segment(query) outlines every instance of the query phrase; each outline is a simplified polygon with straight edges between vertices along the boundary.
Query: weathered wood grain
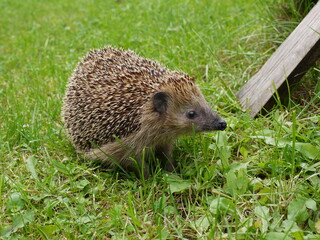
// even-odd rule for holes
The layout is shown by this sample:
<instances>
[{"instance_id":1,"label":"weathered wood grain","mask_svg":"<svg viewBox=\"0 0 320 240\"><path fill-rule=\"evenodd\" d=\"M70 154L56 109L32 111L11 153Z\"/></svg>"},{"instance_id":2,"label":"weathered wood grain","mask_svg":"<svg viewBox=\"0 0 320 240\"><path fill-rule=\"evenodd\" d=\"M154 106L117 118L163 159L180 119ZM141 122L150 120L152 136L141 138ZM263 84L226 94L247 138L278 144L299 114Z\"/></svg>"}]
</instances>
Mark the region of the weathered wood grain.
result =
<instances>
[{"instance_id":1,"label":"weathered wood grain","mask_svg":"<svg viewBox=\"0 0 320 240\"><path fill-rule=\"evenodd\" d=\"M287 84L292 85L299 81L304 74L315 62L320 56L320 2L318 2L309 13L289 36L279 47L263 66L242 88L237 95L242 105L246 110L250 111L250 115L254 116L261 111L262 108L268 108L273 99L273 96L276 90L282 96L286 96L288 89Z\"/></svg>"}]
</instances>

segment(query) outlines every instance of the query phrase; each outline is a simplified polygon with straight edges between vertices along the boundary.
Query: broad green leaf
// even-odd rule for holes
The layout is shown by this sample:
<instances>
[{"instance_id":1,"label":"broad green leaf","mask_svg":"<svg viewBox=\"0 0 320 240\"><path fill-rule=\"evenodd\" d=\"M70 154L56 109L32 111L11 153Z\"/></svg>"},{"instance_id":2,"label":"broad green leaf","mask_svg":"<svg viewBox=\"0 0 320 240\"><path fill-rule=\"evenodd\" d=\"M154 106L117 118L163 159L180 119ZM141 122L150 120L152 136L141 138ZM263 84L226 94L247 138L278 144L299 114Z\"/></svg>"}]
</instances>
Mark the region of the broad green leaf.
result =
<instances>
[{"instance_id":1,"label":"broad green leaf","mask_svg":"<svg viewBox=\"0 0 320 240\"><path fill-rule=\"evenodd\" d=\"M191 184L191 182L187 180L185 180L181 178L176 175L171 174L166 177L167 182L168 182L171 193L183 192L185 190L190 188Z\"/></svg>"},{"instance_id":2,"label":"broad green leaf","mask_svg":"<svg viewBox=\"0 0 320 240\"><path fill-rule=\"evenodd\" d=\"M15 212L19 211L23 209L25 205L25 202L21 196L20 193L16 192L13 192L9 197L9 199L6 205L7 209L11 211L11 212Z\"/></svg>"},{"instance_id":3,"label":"broad green leaf","mask_svg":"<svg viewBox=\"0 0 320 240\"><path fill-rule=\"evenodd\" d=\"M224 132L218 132L217 142L217 146L219 147L223 147L227 146L227 136L226 132L222 131Z\"/></svg>"},{"instance_id":4,"label":"broad green leaf","mask_svg":"<svg viewBox=\"0 0 320 240\"><path fill-rule=\"evenodd\" d=\"M271 145L276 146L282 148L286 146L287 145L292 145L292 141L290 141L286 139L280 138L266 137L262 137L260 138L264 139L265 143Z\"/></svg>"},{"instance_id":5,"label":"broad green leaf","mask_svg":"<svg viewBox=\"0 0 320 240\"><path fill-rule=\"evenodd\" d=\"M312 199L307 199L305 203L307 208L312 210L315 211L317 210L317 206L315 201Z\"/></svg>"},{"instance_id":6,"label":"broad green leaf","mask_svg":"<svg viewBox=\"0 0 320 240\"><path fill-rule=\"evenodd\" d=\"M86 179L84 179L76 182L75 183L76 188L81 189L83 189L89 184L91 183Z\"/></svg>"},{"instance_id":7,"label":"broad green leaf","mask_svg":"<svg viewBox=\"0 0 320 240\"><path fill-rule=\"evenodd\" d=\"M225 191L226 191L233 195L237 193L238 194L245 194L249 186L250 180L247 175L247 163L235 163L230 166L230 169L226 175L226 179L227 181L224 187Z\"/></svg>"},{"instance_id":8,"label":"broad green leaf","mask_svg":"<svg viewBox=\"0 0 320 240\"><path fill-rule=\"evenodd\" d=\"M46 239L53 239L54 236L53 233L60 229L55 225L45 225L47 226L42 226L38 227L38 230L45 240Z\"/></svg>"},{"instance_id":9,"label":"broad green leaf","mask_svg":"<svg viewBox=\"0 0 320 240\"><path fill-rule=\"evenodd\" d=\"M242 146L241 146L239 150L240 154L246 159L248 157L249 151L246 147Z\"/></svg>"},{"instance_id":10,"label":"broad green leaf","mask_svg":"<svg viewBox=\"0 0 320 240\"><path fill-rule=\"evenodd\" d=\"M318 148L309 143L302 143L298 142L297 144L296 142L296 149L302 154L306 157L310 159L316 160L320 159L320 148Z\"/></svg>"},{"instance_id":11,"label":"broad green leaf","mask_svg":"<svg viewBox=\"0 0 320 240\"><path fill-rule=\"evenodd\" d=\"M294 221L298 223L307 220L309 216L309 214L306 207L306 200L300 199L295 199L291 201L288 207L288 220Z\"/></svg>"},{"instance_id":12,"label":"broad green leaf","mask_svg":"<svg viewBox=\"0 0 320 240\"><path fill-rule=\"evenodd\" d=\"M70 175L70 171L69 170L66 166L66 165L61 162L55 160L51 160L52 164L53 164L54 168L60 172L61 172L67 175Z\"/></svg>"},{"instance_id":13,"label":"broad green leaf","mask_svg":"<svg viewBox=\"0 0 320 240\"><path fill-rule=\"evenodd\" d=\"M28 223L32 222L34 219L34 211L32 210L27 210L24 214L20 214L15 216L11 224L3 228L1 232L0 233L0 237L6 237L10 236L11 233L15 232L19 229L22 228Z\"/></svg>"},{"instance_id":14,"label":"broad green leaf","mask_svg":"<svg viewBox=\"0 0 320 240\"><path fill-rule=\"evenodd\" d=\"M292 238L288 236L287 235L286 233L276 232L270 232L266 235L265 239L268 240L292 240Z\"/></svg>"},{"instance_id":15,"label":"broad green leaf","mask_svg":"<svg viewBox=\"0 0 320 240\"><path fill-rule=\"evenodd\" d=\"M95 219L95 217L89 216L83 216L79 218L78 221L79 223L84 224L90 222L94 219Z\"/></svg>"},{"instance_id":16,"label":"broad green leaf","mask_svg":"<svg viewBox=\"0 0 320 240\"><path fill-rule=\"evenodd\" d=\"M295 240L304 240L304 236L303 231L299 231L295 232L290 233L294 236Z\"/></svg>"},{"instance_id":17,"label":"broad green leaf","mask_svg":"<svg viewBox=\"0 0 320 240\"><path fill-rule=\"evenodd\" d=\"M26 167L31 174L32 178L38 180L38 177L35 166L36 164L36 160L33 156L29 156L31 157L27 158L26 163Z\"/></svg>"},{"instance_id":18,"label":"broad green leaf","mask_svg":"<svg viewBox=\"0 0 320 240\"><path fill-rule=\"evenodd\" d=\"M228 159L230 158L231 154L231 147L229 146L228 145L227 133L225 132L218 132L216 142L216 143L214 146L213 144L209 145L209 148L212 149L216 150L217 156L218 157L220 158L224 167L228 167L229 165Z\"/></svg>"},{"instance_id":19,"label":"broad green leaf","mask_svg":"<svg viewBox=\"0 0 320 240\"><path fill-rule=\"evenodd\" d=\"M223 197L219 197L215 199L210 203L210 205L209 210L214 214L222 213L226 214L229 213L235 213L235 205L232 200Z\"/></svg>"},{"instance_id":20,"label":"broad green leaf","mask_svg":"<svg viewBox=\"0 0 320 240\"><path fill-rule=\"evenodd\" d=\"M267 128L260 130L255 132L256 135L259 136L273 136L277 133L275 131Z\"/></svg>"},{"instance_id":21,"label":"broad green leaf","mask_svg":"<svg viewBox=\"0 0 320 240\"><path fill-rule=\"evenodd\" d=\"M260 195L261 193L261 197L258 201L262 204L264 204L270 200L270 194L272 191L269 187L266 187L262 188L259 192Z\"/></svg>"},{"instance_id":22,"label":"broad green leaf","mask_svg":"<svg viewBox=\"0 0 320 240\"><path fill-rule=\"evenodd\" d=\"M316 147L313 145L309 143L296 142L295 145L295 149L299 152L304 156L310 159L316 160L320 159L320 148ZM265 136L251 136L254 138L264 139L265 143L270 145L280 147L278 148L283 148L288 145L290 146L294 146L293 145L292 141L287 139L281 138L277 138Z\"/></svg>"},{"instance_id":23,"label":"broad green leaf","mask_svg":"<svg viewBox=\"0 0 320 240\"><path fill-rule=\"evenodd\" d=\"M261 227L261 231L264 232L266 232L268 230L269 226L269 221L271 218L269 213L269 209L265 206L256 206L254 210L256 216L261 219L261 223L262 223Z\"/></svg>"},{"instance_id":24,"label":"broad green leaf","mask_svg":"<svg viewBox=\"0 0 320 240\"><path fill-rule=\"evenodd\" d=\"M177 211L175 207L171 206L166 206L164 209L164 213L169 214L167 215L172 215L176 213L176 211Z\"/></svg>"},{"instance_id":25,"label":"broad green leaf","mask_svg":"<svg viewBox=\"0 0 320 240\"><path fill-rule=\"evenodd\" d=\"M287 220L283 221L281 226L282 226L285 232L300 232L301 230L297 224L297 223L291 220Z\"/></svg>"},{"instance_id":26,"label":"broad green leaf","mask_svg":"<svg viewBox=\"0 0 320 240\"><path fill-rule=\"evenodd\" d=\"M211 224L210 224L209 220L207 216L203 216L201 217L195 221L194 227L196 231L200 232L201 233L206 232Z\"/></svg>"},{"instance_id":27,"label":"broad green leaf","mask_svg":"<svg viewBox=\"0 0 320 240\"><path fill-rule=\"evenodd\" d=\"M213 164L207 167L205 172L204 175L204 180L207 181L208 181L214 178L217 174L217 170L216 167L217 169L216 165Z\"/></svg>"},{"instance_id":28,"label":"broad green leaf","mask_svg":"<svg viewBox=\"0 0 320 240\"><path fill-rule=\"evenodd\" d=\"M221 134L219 138L220 139L218 143L219 149L219 154L218 154L222 161L225 165L227 167L229 165L228 160L230 158L231 154L231 148L232 147L228 146L227 137L225 136L227 136L225 132L220 132Z\"/></svg>"}]
</instances>

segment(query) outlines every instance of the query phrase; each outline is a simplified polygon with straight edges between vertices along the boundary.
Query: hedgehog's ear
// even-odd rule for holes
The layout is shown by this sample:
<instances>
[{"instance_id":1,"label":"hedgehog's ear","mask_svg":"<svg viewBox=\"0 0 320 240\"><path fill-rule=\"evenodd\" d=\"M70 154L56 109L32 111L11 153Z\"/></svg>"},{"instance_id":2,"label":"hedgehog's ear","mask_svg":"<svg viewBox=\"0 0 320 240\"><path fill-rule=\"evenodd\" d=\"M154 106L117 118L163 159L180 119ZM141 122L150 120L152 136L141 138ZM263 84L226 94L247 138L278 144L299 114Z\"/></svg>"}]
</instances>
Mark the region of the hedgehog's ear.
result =
<instances>
[{"instance_id":1,"label":"hedgehog's ear","mask_svg":"<svg viewBox=\"0 0 320 240\"><path fill-rule=\"evenodd\" d=\"M164 114L166 112L168 104L169 96L166 92L157 92L154 94L153 101L154 107L157 112L161 114Z\"/></svg>"}]
</instances>

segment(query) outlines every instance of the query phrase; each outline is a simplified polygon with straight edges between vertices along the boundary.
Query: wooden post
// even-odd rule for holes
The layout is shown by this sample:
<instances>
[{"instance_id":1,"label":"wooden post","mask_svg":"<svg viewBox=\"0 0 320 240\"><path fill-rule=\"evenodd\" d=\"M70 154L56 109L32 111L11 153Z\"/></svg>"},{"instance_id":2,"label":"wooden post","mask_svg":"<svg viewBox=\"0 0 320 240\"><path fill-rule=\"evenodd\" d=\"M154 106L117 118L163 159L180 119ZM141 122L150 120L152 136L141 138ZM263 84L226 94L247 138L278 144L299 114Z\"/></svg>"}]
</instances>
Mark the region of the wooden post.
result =
<instances>
[{"instance_id":1,"label":"wooden post","mask_svg":"<svg viewBox=\"0 0 320 240\"><path fill-rule=\"evenodd\" d=\"M249 111L250 115L254 117L264 108L268 109L274 100L273 95L277 90L281 98L286 97L288 92L288 84L291 86L300 80L307 70L313 65L320 56L320 1L311 9L309 13L289 36L279 47L263 66L240 90L237 95L243 107Z\"/></svg>"}]
</instances>

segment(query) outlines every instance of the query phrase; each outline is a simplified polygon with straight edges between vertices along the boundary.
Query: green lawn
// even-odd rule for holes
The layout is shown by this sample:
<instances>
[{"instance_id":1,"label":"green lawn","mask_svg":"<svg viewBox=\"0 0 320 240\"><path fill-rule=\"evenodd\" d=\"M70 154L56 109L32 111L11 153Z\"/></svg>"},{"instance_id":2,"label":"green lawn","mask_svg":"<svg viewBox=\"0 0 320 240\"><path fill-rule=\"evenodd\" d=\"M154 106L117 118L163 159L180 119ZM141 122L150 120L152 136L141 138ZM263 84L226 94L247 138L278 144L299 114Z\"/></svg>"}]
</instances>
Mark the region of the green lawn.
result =
<instances>
[{"instance_id":1,"label":"green lawn","mask_svg":"<svg viewBox=\"0 0 320 240\"><path fill-rule=\"evenodd\" d=\"M320 97L319 67L314 67L292 93L288 106L279 105L267 115L253 119L241 109L235 94L263 64L300 21L303 16L295 10L293 0L212 0L170 0L77 0L38 1L34 0L1 0L0 5L0 230L0 239L226 239L320 239ZM179 164L181 174L169 174L159 169L149 180L140 180L133 176L100 168L77 155L66 135L61 120L61 105L67 81L80 58L93 48L101 48L109 45L134 50L142 56L157 60L173 70L183 71L194 77L211 105L229 124L225 132L215 132L180 138L173 153Z\"/></svg>"}]
</instances>

